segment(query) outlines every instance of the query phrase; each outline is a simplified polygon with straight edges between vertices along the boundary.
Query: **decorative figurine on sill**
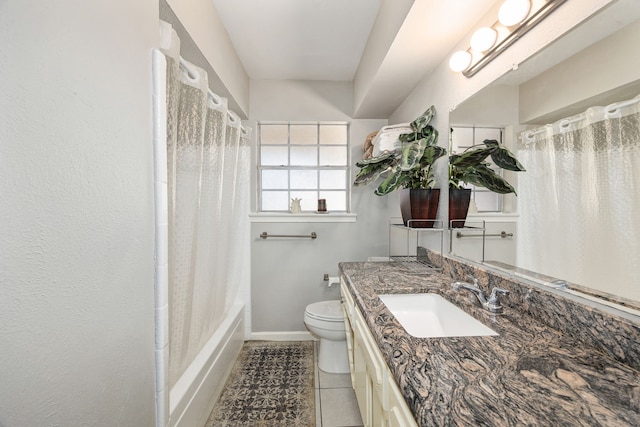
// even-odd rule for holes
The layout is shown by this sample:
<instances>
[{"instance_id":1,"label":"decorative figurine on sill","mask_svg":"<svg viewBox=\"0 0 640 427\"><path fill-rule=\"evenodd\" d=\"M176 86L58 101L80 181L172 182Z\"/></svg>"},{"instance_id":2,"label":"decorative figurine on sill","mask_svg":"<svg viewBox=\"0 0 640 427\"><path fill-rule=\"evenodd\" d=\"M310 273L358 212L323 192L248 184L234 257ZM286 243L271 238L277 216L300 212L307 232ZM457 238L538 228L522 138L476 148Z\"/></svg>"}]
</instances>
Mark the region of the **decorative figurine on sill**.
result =
<instances>
[{"instance_id":1,"label":"decorative figurine on sill","mask_svg":"<svg viewBox=\"0 0 640 427\"><path fill-rule=\"evenodd\" d=\"M301 209L301 205L300 203L302 199L300 198L292 198L291 201L290 212L293 214L300 214L302 210Z\"/></svg>"}]
</instances>

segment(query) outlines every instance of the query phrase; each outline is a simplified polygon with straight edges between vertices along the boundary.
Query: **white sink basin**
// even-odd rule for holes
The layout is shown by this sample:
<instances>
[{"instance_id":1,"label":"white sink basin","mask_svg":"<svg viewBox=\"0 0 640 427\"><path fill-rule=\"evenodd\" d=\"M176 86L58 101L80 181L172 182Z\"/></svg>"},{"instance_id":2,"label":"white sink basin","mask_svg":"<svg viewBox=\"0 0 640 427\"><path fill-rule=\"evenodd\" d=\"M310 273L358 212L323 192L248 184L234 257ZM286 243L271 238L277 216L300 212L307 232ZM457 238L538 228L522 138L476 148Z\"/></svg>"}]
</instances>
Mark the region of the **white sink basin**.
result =
<instances>
[{"instance_id":1,"label":"white sink basin","mask_svg":"<svg viewBox=\"0 0 640 427\"><path fill-rule=\"evenodd\" d=\"M438 294L430 293L422 293L420 294L389 294L379 295L379 297L408 333L413 336L420 338L444 337L479 336L499 335L497 333Z\"/></svg>"}]
</instances>

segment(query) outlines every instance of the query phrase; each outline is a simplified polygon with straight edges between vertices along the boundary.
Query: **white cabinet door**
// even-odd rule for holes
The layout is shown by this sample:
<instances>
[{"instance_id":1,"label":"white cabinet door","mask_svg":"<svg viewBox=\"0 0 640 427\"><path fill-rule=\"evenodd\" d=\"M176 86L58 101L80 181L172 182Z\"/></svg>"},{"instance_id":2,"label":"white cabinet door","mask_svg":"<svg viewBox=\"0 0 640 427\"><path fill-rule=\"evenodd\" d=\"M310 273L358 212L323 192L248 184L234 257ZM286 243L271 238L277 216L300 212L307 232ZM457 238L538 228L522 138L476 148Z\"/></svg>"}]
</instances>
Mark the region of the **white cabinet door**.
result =
<instances>
[{"instance_id":1,"label":"white cabinet door","mask_svg":"<svg viewBox=\"0 0 640 427\"><path fill-rule=\"evenodd\" d=\"M372 402L371 391L371 381L367 373L366 359L364 352L366 351L362 342L356 334L354 338L354 351L353 380L355 393L364 426L368 427L372 426L371 419L371 406Z\"/></svg>"},{"instance_id":2,"label":"white cabinet door","mask_svg":"<svg viewBox=\"0 0 640 427\"><path fill-rule=\"evenodd\" d=\"M389 427L417 427L415 420L399 390L390 372L389 371L388 381L389 379L388 395L389 409L388 413Z\"/></svg>"},{"instance_id":3,"label":"white cabinet door","mask_svg":"<svg viewBox=\"0 0 640 427\"><path fill-rule=\"evenodd\" d=\"M389 427L406 427L405 421L402 417L402 415L398 409L398 408L394 406L390 409L389 414L389 424L388 422Z\"/></svg>"},{"instance_id":4,"label":"white cabinet door","mask_svg":"<svg viewBox=\"0 0 640 427\"><path fill-rule=\"evenodd\" d=\"M353 369L354 360L352 315L354 308L354 303L352 298L347 289L343 279L341 279L341 286L340 290L341 296L341 301L343 310L347 345L348 355L352 385L355 389L354 374L354 367Z\"/></svg>"},{"instance_id":5,"label":"white cabinet door","mask_svg":"<svg viewBox=\"0 0 640 427\"><path fill-rule=\"evenodd\" d=\"M372 395L371 416L372 426L377 427L382 427L387 426L387 411L385 411L384 397L381 393L379 388L372 387Z\"/></svg>"},{"instance_id":6,"label":"white cabinet door","mask_svg":"<svg viewBox=\"0 0 640 427\"><path fill-rule=\"evenodd\" d=\"M355 305L353 299L344 282L341 282L341 297L343 304L351 369L352 383L365 427L383 427L387 426L404 427L418 427L400 392L360 311Z\"/></svg>"}]
</instances>

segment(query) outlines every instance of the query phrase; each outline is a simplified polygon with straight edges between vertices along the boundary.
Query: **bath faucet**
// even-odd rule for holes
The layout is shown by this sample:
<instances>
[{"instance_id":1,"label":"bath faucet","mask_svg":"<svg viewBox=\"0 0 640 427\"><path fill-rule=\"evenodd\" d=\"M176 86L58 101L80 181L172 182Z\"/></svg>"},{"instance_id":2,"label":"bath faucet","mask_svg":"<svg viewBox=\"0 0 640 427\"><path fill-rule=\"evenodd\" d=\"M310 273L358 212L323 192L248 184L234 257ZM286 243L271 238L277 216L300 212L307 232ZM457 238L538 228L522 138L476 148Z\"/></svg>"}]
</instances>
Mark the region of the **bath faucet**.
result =
<instances>
[{"instance_id":1,"label":"bath faucet","mask_svg":"<svg viewBox=\"0 0 640 427\"><path fill-rule=\"evenodd\" d=\"M497 287L493 288L489 298L487 298L483 290L479 288L477 279L469 275L468 278L472 280L474 283L469 283L457 281L451 284L452 288L457 291L464 289L469 291L476 295L483 308L493 313L502 313L503 307L499 301L499 295L507 295L510 291Z\"/></svg>"}]
</instances>

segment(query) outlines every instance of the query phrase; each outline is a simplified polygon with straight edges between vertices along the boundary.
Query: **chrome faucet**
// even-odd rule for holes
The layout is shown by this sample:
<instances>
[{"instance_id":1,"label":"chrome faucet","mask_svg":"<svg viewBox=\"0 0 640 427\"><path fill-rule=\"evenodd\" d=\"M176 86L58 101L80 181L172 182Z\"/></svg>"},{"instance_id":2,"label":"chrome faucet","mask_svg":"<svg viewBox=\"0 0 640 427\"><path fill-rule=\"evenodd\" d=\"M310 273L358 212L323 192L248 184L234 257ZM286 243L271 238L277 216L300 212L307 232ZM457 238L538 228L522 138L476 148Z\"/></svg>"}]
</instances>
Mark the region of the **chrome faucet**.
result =
<instances>
[{"instance_id":1,"label":"chrome faucet","mask_svg":"<svg viewBox=\"0 0 640 427\"><path fill-rule=\"evenodd\" d=\"M489 298L487 298L483 290L479 288L477 279L470 275L467 277L472 280L473 284L469 283L457 281L451 284L454 290L458 291L461 289L465 289L476 295L483 308L493 313L502 313L503 307L499 301L499 295L507 295L510 291L497 287L493 288Z\"/></svg>"}]
</instances>

